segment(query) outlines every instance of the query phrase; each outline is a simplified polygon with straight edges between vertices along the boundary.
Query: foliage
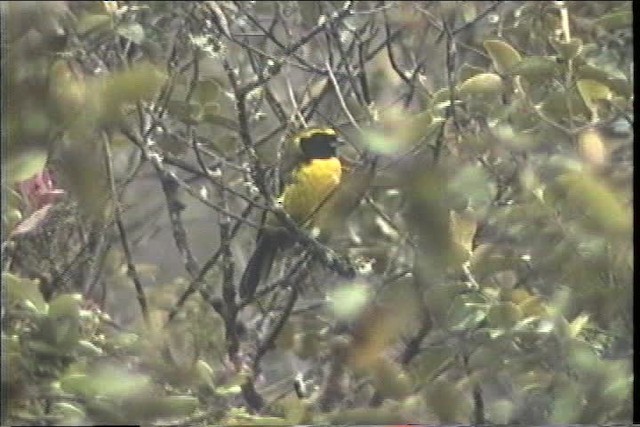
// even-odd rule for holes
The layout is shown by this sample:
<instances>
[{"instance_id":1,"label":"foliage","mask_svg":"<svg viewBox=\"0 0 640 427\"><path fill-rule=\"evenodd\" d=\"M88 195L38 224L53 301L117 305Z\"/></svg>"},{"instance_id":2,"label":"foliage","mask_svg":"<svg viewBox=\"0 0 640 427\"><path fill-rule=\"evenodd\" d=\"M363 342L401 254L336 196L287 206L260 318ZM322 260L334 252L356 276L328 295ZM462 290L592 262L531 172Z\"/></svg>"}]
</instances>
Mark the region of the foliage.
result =
<instances>
[{"instance_id":1,"label":"foliage","mask_svg":"<svg viewBox=\"0 0 640 427\"><path fill-rule=\"evenodd\" d=\"M454 423L548 424L629 422L631 417L633 252L632 243L633 44L631 2L336 2L4 2L1 10L7 38L3 60L3 123L2 348L8 369L3 377L3 419L12 424L132 423L226 425ZM316 124L335 127L347 142L340 150L347 178L336 193L336 214L326 220L329 234L294 226L275 201L295 156L288 142L297 129ZM282 215L293 242L252 299L239 300L237 283L267 211ZM160 249L160 263L142 262L148 250ZM172 245L157 244L158 229L167 231Z\"/></svg>"}]
</instances>

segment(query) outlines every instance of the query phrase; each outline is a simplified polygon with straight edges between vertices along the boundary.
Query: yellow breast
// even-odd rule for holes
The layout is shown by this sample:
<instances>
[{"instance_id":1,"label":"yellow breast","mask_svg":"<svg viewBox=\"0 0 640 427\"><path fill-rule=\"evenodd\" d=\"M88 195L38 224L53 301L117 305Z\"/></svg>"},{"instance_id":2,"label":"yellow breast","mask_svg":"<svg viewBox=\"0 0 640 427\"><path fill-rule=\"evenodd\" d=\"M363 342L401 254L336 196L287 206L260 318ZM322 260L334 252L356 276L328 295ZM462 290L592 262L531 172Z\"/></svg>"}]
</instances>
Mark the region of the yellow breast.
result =
<instances>
[{"instance_id":1,"label":"yellow breast","mask_svg":"<svg viewBox=\"0 0 640 427\"><path fill-rule=\"evenodd\" d=\"M295 174L293 183L287 186L282 196L282 201L285 211L297 222L304 225L311 224L319 211L325 209L332 194L340 183L342 171L340 160L336 157L327 159L313 159L298 169Z\"/></svg>"}]
</instances>

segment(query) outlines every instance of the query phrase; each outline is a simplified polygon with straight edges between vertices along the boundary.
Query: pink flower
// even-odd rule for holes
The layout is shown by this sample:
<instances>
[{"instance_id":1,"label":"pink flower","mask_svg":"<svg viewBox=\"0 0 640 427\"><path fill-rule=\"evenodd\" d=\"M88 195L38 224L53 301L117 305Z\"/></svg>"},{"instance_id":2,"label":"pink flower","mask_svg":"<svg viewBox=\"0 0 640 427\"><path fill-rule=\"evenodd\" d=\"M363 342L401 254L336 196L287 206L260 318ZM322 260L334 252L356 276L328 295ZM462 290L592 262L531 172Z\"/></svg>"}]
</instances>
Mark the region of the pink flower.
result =
<instances>
[{"instance_id":1,"label":"pink flower","mask_svg":"<svg viewBox=\"0 0 640 427\"><path fill-rule=\"evenodd\" d=\"M26 205L25 213L29 216L19 223L11 233L11 236L14 236L28 233L38 228L47 219L50 208L65 194L64 190L55 188L55 184L50 173L46 169L30 178L19 183L18 186L20 192Z\"/></svg>"},{"instance_id":2,"label":"pink flower","mask_svg":"<svg viewBox=\"0 0 640 427\"><path fill-rule=\"evenodd\" d=\"M24 181L18 184L20 193L22 194L27 204L29 212L33 212L49 204L53 204L61 198L65 194L64 190L56 188L51 174L45 169L43 171Z\"/></svg>"}]
</instances>

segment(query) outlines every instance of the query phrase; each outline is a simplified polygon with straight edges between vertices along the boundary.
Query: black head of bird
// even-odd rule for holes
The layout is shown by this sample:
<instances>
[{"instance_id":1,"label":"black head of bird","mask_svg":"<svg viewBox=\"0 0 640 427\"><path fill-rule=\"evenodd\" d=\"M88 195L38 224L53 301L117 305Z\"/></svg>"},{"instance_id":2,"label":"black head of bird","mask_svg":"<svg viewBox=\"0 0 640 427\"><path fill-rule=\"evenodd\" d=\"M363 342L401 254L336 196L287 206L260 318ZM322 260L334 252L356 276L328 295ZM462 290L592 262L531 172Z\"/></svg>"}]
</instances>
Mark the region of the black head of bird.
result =
<instances>
[{"instance_id":1,"label":"black head of bird","mask_svg":"<svg viewBox=\"0 0 640 427\"><path fill-rule=\"evenodd\" d=\"M299 148L304 160L319 159L327 159L337 156L337 148L342 144L334 129L328 128L312 128L301 132L294 138L294 144Z\"/></svg>"}]
</instances>

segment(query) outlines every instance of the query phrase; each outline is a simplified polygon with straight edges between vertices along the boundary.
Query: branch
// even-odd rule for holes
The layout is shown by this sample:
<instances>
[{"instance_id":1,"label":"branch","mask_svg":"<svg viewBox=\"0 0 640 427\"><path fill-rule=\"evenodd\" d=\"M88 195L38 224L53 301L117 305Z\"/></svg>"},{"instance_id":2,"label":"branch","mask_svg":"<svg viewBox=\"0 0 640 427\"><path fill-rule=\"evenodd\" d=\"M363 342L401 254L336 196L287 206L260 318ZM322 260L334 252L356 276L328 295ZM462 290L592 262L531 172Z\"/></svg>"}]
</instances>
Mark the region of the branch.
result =
<instances>
[{"instance_id":1,"label":"branch","mask_svg":"<svg viewBox=\"0 0 640 427\"><path fill-rule=\"evenodd\" d=\"M117 194L113 172L112 157L109 138L105 132L103 132L103 146L105 157L105 162L107 177L109 181L111 195L114 211L115 219L127 264L127 274L134 284L138 300L144 321L147 326L149 325L149 318L147 302L143 287L137 272L132 256L127 236L123 222L121 208Z\"/></svg>"}]
</instances>

